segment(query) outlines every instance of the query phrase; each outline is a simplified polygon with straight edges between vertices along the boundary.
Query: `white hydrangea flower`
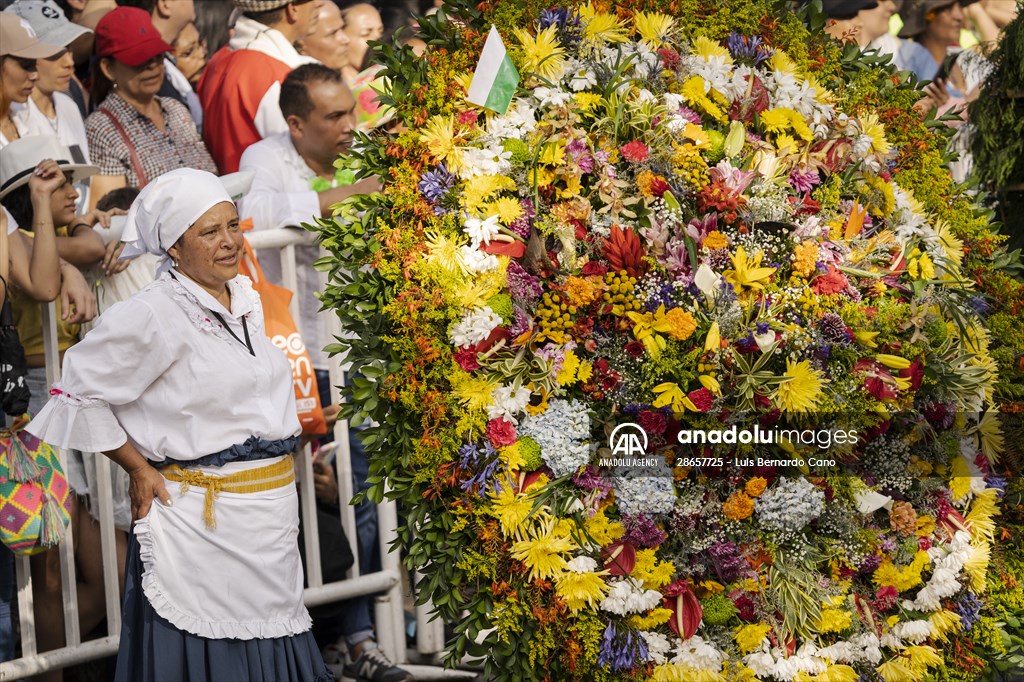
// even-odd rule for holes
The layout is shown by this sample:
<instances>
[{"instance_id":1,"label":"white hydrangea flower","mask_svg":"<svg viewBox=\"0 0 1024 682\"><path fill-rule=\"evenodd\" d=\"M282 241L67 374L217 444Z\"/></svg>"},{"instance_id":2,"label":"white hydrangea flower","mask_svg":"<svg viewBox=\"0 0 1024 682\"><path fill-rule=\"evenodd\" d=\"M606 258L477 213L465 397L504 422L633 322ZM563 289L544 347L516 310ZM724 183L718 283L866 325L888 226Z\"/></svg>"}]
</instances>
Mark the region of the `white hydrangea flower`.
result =
<instances>
[{"instance_id":1,"label":"white hydrangea flower","mask_svg":"<svg viewBox=\"0 0 1024 682\"><path fill-rule=\"evenodd\" d=\"M466 314L461 321L455 324L449 332L449 337L455 347L460 348L473 345L487 338L494 329L501 325L502 319L488 306L475 308Z\"/></svg>"},{"instance_id":2,"label":"white hydrangea flower","mask_svg":"<svg viewBox=\"0 0 1024 682\"><path fill-rule=\"evenodd\" d=\"M526 416L520 425L518 433L533 438L540 447L543 460L556 476L564 476L573 473L589 461L591 453L589 440L590 434L590 418L585 404L575 400L554 399L550 401L547 410L542 414Z\"/></svg>"}]
</instances>

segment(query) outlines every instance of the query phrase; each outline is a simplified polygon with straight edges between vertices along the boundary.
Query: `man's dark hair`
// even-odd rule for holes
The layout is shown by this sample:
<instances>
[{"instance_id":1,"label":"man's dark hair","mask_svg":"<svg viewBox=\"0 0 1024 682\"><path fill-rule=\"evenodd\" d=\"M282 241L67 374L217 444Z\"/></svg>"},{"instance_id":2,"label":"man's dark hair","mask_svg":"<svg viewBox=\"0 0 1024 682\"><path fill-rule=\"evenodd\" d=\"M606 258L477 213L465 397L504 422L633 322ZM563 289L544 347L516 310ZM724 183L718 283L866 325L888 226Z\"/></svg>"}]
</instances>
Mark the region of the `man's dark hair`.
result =
<instances>
[{"instance_id":1,"label":"man's dark hair","mask_svg":"<svg viewBox=\"0 0 1024 682\"><path fill-rule=\"evenodd\" d=\"M108 211L112 209L118 209L129 210L133 202L140 192L139 188L133 187L124 187L112 190L99 199L96 205L97 210Z\"/></svg>"},{"instance_id":2,"label":"man's dark hair","mask_svg":"<svg viewBox=\"0 0 1024 682\"><path fill-rule=\"evenodd\" d=\"M282 113L285 119L292 115L296 115L301 119L305 120L315 108L309 94L309 85L317 82L342 83L341 73L320 63L312 63L302 65L290 72L281 85L279 104Z\"/></svg>"},{"instance_id":3,"label":"man's dark hair","mask_svg":"<svg viewBox=\"0 0 1024 682\"><path fill-rule=\"evenodd\" d=\"M157 3L157 0L116 0L118 6L122 6L133 7L141 9L152 15Z\"/></svg>"}]
</instances>

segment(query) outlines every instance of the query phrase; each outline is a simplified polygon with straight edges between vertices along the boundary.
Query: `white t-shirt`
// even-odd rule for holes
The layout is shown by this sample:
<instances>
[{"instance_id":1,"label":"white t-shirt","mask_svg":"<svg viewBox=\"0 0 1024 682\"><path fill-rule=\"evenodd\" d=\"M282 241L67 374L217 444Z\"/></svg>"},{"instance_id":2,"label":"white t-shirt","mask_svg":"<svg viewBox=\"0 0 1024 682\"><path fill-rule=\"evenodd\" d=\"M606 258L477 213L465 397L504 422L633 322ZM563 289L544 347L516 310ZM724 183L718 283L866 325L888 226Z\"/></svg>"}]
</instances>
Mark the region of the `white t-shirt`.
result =
<instances>
[{"instance_id":1,"label":"white t-shirt","mask_svg":"<svg viewBox=\"0 0 1024 682\"><path fill-rule=\"evenodd\" d=\"M15 219L5 207L0 206L0 210L2 210L6 218L7 232L8 234L12 234L18 230L19 226Z\"/></svg>"},{"instance_id":2,"label":"white t-shirt","mask_svg":"<svg viewBox=\"0 0 1024 682\"><path fill-rule=\"evenodd\" d=\"M26 122L29 135L43 135L56 136L63 145L71 149L74 158L76 145L82 156L71 160L80 163L90 163L90 157L84 122L77 106L69 96L56 91L53 96L56 117L52 119L46 116L30 97L26 105L14 105L21 109L25 109Z\"/></svg>"},{"instance_id":3,"label":"white t-shirt","mask_svg":"<svg viewBox=\"0 0 1024 682\"><path fill-rule=\"evenodd\" d=\"M29 135L27 121L27 111L25 105L14 103L11 106L10 115L20 138ZM0 131L0 148L4 147L12 141L7 139L4 134Z\"/></svg>"}]
</instances>

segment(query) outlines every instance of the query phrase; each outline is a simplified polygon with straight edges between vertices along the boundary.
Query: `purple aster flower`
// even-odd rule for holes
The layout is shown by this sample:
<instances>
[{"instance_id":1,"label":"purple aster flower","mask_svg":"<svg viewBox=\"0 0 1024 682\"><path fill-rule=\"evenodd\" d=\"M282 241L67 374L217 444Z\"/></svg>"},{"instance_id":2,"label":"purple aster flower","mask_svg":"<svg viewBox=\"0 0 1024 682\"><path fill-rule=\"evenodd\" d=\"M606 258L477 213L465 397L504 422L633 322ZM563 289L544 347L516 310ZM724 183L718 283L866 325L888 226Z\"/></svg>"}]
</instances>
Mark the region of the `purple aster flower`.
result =
<instances>
[{"instance_id":1,"label":"purple aster flower","mask_svg":"<svg viewBox=\"0 0 1024 682\"><path fill-rule=\"evenodd\" d=\"M537 278L528 272L516 261L511 261L508 267L506 274L507 283L509 291L513 298L528 301L533 301L540 297L543 292L543 289Z\"/></svg>"},{"instance_id":2,"label":"purple aster flower","mask_svg":"<svg viewBox=\"0 0 1024 682\"><path fill-rule=\"evenodd\" d=\"M454 186L455 176L448 172L444 165L442 164L436 168L428 171L423 174L418 185L419 190L427 200L436 203L442 200L447 192Z\"/></svg>"},{"instance_id":3,"label":"purple aster flower","mask_svg":"<svg viewBox=\"0 0 1024 682\"><path fill-rule=\"evenodd\" d=\"M601 666L607 666L613 673L632 669L636 661L646 661L648 656L646 644L642 637L632 630L627 629L619 630L614 623L609 623L604 633L597 662Z\"/></svg>"},{"instance_id":4,"label":"purple aster flower","mask_svg":"<svg viewBox=\"0 0 1024 682\"><path fill-rule=\"evenodd\" d=\"M581 172L586 173L592 172L594 167L594 158L590 153L584 141L580 139L574 139L567 144L565 150L570 159L574 162Z\"/></svg>"},{"instance_id":5,"label":"purple aster flower","mask_svg":"<svg viewBox=\"0 0 1024 682\"><path fill-rule=\"evenodd\" d=\"M514 308L514 319L510 329L511 335L515 338L532 329L532 319L526 311L516 305Z\"/></svg>"},{"instance_id":6,"label":"purple aster flower","mask_svg":"<svg viewBox=\"0 0 1024 682\"><path fill-rule=\"evenodd\" d=\"M696 111L684 106L679 109L676 113L682 118L689 122L699 125L703 122L700 116Z\"/></svg>"},{"instance_id":7,"label":"purple aster flower","mask_svg":"<svg viewBox=\"0 0 1024 682\"><path fill-rule=\"evenodd\" d=\"M726 583L741 579L748 576L752 573L739 547L733 542L727 540L713 544L708 550L708 555L711 560L711 565L719 580Z\"/></svg>"},{"instance_id":8,"label":"purple aster flower","mask_svg":"<svg viewBox=\"0 0 1024 682\"><path fill-rule=\"evenodd\" d=\"M653 548L662 544L667 538L667 534L642 513L635 516L626 515L622 518L625 529L625 539L638 548Z\"/></svg>"},{"instance_id":9,"label":"purple aster flower","mask_svg":"<svg viewBox=\"0 0 1024 682\"><path fill-rule=\"evenodd\" d=\"M818 172L811 169L799 168L794 170L790 173L789 182L794 189L802 194L810 191L821 182Z\"/></svg>"}]
</instances>

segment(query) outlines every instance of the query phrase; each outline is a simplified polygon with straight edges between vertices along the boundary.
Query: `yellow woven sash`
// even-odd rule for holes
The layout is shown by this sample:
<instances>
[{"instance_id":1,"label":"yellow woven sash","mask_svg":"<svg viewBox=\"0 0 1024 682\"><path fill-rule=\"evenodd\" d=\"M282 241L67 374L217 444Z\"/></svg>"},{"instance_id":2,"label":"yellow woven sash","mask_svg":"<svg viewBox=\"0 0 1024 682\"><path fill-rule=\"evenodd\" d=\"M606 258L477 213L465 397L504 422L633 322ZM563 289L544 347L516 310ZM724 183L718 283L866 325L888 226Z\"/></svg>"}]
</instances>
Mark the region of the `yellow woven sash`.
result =
<instances>
[{"instance_id":1,"label":"yellow woven sash","mask_svg":"<svg viewBox=\"0 0 1024 682\"><path fill-rule=\"evenodd\" d=\"M192 485L206 488L203 516L207 528L216 528L214 501L221 492L246 494L266 491L290 485L295 479L293 457L289 455L281 461L267 466L243 471L226 476L208 475L196 470L184 469L177 464L164 468L161 472L164 477L171 481L180 482L181 486L180 492L184 494Z\"/></svg>"}]
</instances>

